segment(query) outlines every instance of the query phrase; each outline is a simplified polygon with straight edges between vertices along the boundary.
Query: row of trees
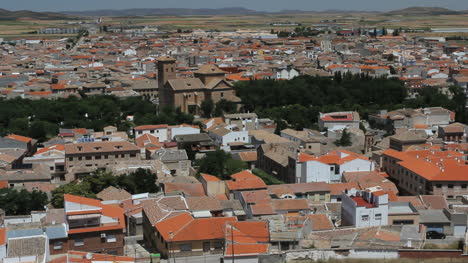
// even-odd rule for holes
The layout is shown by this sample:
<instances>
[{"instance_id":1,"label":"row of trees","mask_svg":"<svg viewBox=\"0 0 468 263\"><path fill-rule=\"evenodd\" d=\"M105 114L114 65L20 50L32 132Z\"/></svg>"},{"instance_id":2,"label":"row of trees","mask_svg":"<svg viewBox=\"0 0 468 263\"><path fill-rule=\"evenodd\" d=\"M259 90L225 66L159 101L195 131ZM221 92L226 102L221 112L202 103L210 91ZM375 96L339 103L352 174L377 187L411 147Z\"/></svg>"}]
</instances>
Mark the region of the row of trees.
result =
<instances>
[{"instance_id":1,"label":"row of trees","mask_svg":"<svg viewBox=\"0 0 468 263\"><path fill-rule=\"evenodd\" d=\"M314 129L319 113L342 110L356 110L363 114L381 109L389 108L402 103L407 95L407 91L402 82L397 79L377 78L372 78L366 75L337 74L334 78L314 76L300 76L290 80L258 80L236 83L237 94L242 100L246 111L254 111L261 116L269 117L279 122L286 121L280 125L285 125L300 129L305 127Z\"/></svg>"},{"instance_id":2,"label":"row of trees","mask_svg":"<svg viewBox=\"0 0 468 263\"><path fill-rule=\"evenodd\" d=\"M45 207L48 203L48 199L47 194L41 191L36 191L28 192L27 190L23 189L19 191L15 189L11 188L4 188L0 190L0 208L4 210L7 215L25 215L30 214L31 211L44 211Z\"/></svg>"},{"instance_id":3,"label":"row of trees","mask_svg":"<svg viewBox=\"0 0 468 263\"><path fill-rule=\"evenodd\" d=\"M132 194L147 193L154 193L159 191L159 187L156 183L157 175L148 170L139 168L133 173L116 176L108 172L98 171L93 175L85 177L81 182L72 182L61 186L52 191L52 198L51 202L54 207L63 207L64 199L64 194L70 194L90 198L96 198L96 195L107 187L112 186L123 189Z\"/></svg>"},{"instance_id":4,"label":"row of trees","mask_svg":"<svg viewBox=\"0 0 468 263\"><path fill-rule=\"evenodd\" d=\"M364 74L357 75L336 73L333 78L314 76L300 76L290 80L253 80L245 82L239 82L235 84L238 96L242 99L245 111L255 112L262 117L268 117L278 122L278 129L289 127L297 129L308 128L317 128L316 124L318 120L319 112L328 112L348 110L358 111L363 119L367 119L368 114L383 109L392 110L405 107L414 108L440 106L456 112L457 116L457 121L467 123L468 119L465 109L466 97L461 87L450 87L451 96L441 93L439 89L429 87L421 89L420 95L413 99L408 99L408 91L403 82L396 78L373 78Z\"/></svg>"},{"instance_id":5,"label":"row of trees","mask_svg":"<svg viewBox=\"0 0 468 263\"><path fill-rule=\"evenodd\" d=\"M126 130L132 125L124 120L127 115L131 115L135 116L134 125L165 123L172 125L182 123L193 123L193 115L182 113L179 109L165 108L158 114L157 114L155 105L139 97L120 99L113 96L92 96L80 99L75 97L55 100L32 100L19 98L8 100L0 100L0 135L4 135L9 133L13 133L31 137L42 141L54 136L57 134L59 128L73 128L77 127L93 129L97 131L102 130L105 126L112 125L118 127L119 130Z\"/></svg>"},{"instance_id":6,"label":"row of trees","mask_svg":"<svg viewBox=\"0 0 468 263\"><path fill-rule=\"evenodd\" d=\"M202 102L201 105L202 116L206 118L223 116L222 115L225 113L232 113L236 112L237 108L237 106L234 102L223 99L219 101L215 104L211 99L207 99Z\"/></svg>"}]
</instances>

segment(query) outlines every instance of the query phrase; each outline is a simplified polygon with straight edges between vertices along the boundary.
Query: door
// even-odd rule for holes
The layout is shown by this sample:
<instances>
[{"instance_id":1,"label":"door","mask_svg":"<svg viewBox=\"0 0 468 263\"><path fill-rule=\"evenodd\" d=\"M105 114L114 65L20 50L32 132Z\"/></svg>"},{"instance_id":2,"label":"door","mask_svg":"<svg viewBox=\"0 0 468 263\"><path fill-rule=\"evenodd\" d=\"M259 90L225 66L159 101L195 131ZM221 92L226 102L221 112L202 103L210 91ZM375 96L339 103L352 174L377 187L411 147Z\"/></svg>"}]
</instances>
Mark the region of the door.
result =
<instances>
[{"instance_id":1,"label":"door","mask_svg":"<svg viewBox=\"0 0 468 263\"><path fill-rule=\"evenodd\" d=\"M203 242L203 251L205 252L209 252L210 250L210 242Z\"/></svg>"}]
</instances>

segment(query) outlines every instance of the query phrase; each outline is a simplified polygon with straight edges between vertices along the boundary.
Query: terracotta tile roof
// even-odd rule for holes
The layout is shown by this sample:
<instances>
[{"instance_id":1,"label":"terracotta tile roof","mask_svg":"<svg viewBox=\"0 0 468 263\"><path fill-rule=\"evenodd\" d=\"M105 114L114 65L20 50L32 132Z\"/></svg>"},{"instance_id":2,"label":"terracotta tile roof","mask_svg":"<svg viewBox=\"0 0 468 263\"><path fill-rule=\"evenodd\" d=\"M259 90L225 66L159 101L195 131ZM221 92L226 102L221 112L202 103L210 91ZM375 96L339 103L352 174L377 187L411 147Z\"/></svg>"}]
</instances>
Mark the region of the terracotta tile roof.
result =
<instances>
[{"instance_id":1,"label":"terracotta tile roof","mask_svg":"<svg viewBox=\"0 0 468 263\"><path fill-rule=\"evenodd\" d=\"M114 205L110 205L102 204L99 200L66 194L64 196L64 201L89 206L96 207L100 209L92 212L98 212L104 216L113 218L117 220L117 224L104 225L93 227L73 229L68 230L69 234L80 233L92 232L109 230L120 229L125 229L125 222L123 209L119 207ZM65 211L67 215L76 214L85 214L89 211Z\"/></svg>"},{"instance_id":2,"label":"terracotta tile roof","mask_svg":"<svg viewBox=\"0 0 468 263\"><path fill-rule=\"evenodd\" d=\"M132 195L126 191L127 190L117 188L112 186L110 186L104 189L96 195L97 197L98 198L104 201L113 200L123 200L128 199L132 197Z\"/></svg>"},{"instance_id":3,"label":"terracotta tile roof","mask_svg":"<svg viewBox=\"0 0 468 263\"><path fill-rule=\"evenodd\" d=\"M267 190L258 190L254 191L245 191L241 192L242 197L245 203L246 202L248 204L261 204L270 203L271 199L269 194Z\"/></svg>"},{"instance_id":4,"label":"terracotta tile roof","mask_svg":"<svg viewBox=\"0 0 468 263\"><path fill-rule=\"evenodd\" d=\"M257 152L255 151L250 151L248 152L240 152L239 154L240 158L242 161L251 162L257 161Z\"/></svg>"},{"instance_id":5,"label":"terracotta tile roof","mask_svg":"<svg viewBox=\"0 0 468 263\"><path fill-rule=\"evenodd\" d=\"M162 146L162 145L157 137L150 134L145 134L141 136L139 136L136 140L136 144L139 148L143 148L151 145L152 146L157 148L161 148Z\"/></svg>"},{"instance_id":6,"label":"terracotta tile roof","mask_svg":"<svg viewBox=\"0 0 468 263\"><path fill-rule=\"evenodd\" d=\"M441 195L421 195L420 197L424 205L427 209L442 209L447 208L448 210L448 204L445 197Z\"/></svg>"},{"instance_id":7,"label":"terracotta tile roof","mask_svg":"<svg viewBox=\"0 0 468 263\"><path fill-rule=\"evenodd\" d=\"M263 180L253 174L249 171L246 170L241 172L231 175L232 180L226 181L226 184L229 190L239 190L260 189L266 189L267 187Z\"/></svg>"},{"instance_id":8,"label":"terracotta tile roof","mask_svg":"<svg viewBox=\"0 0 468 263\"><path fill-rule=\"evenodd\" d=\"M312 225L312 229L313 231L330 230L334 229L333 223L331 221L326 214L314 214L310 215L307 215L306 217L311 220Z\"/></svg>"},{"instance_id":9,"label":"terracotta tile roof","mask_svg":"<svg viewBox=\"0 0 468 263\"><path fill-rule=\"evenodd\" d=\"M27 137L19 135L13 134L11 134L5 137L8 138L19 141L27 143L31 142L32 138Z\"/></svg>"},{"instance_id":10,"label":"terracotta tile roof","mask_svg":"<svg viewBox=\"0 0 468 263\"><path fill-rule=\"evenodd\" d=\"M65 147L65 151L66 155L71 154L76 154L97 153L109 153L111 154L115 152L126 152L131 151L139 153L140 150L137 146L126 141L106 141L104 142L90 142L86 143L66 144Z\"/></svg>"},{"instance_id":11,"label":"terracotta tile roof","mask_svg":"<svg viewBox=\"0 0 468 263\"><path fill-rule=\"evenodd\" d=\"M281 210L291 211L302 210L310 210L309 206L306 199L277 199L273 200L273 206L276 211Z\"/></svg>"},{"instance_id":12,"label":"terracotta tile roof","mask_svg":"<svg viewBox=\"0 0 468 263\"><path fill-rule=\"evenodd\" d=\"M211 175L203 173L202 172L200 176L204 179L204 180L208 182L211 181L221 181L218 177Z\"/></svg>"},{"instance_id":13,"label":"terracotta tile roof","mask_svg":"<svg viewBox=\"0 0 468 263\"><path fill-rule=\"evenodd\" d=\"M37 151L34 155L38 155L44 153L48 151L59 151L64 152L65 148L66 147L62 144L56 144L46 147L43 148Z\"/></svg>"},{"instance_id":14,"label":"terracotta tile roof","mask_svg":"<svg viewBox=\"0 0 468 263\"><path fill-rule=\"evenodd\" d=\"M219 199L215 197L212 197L205 196L201 197L190 197L186 198L186 200L187 206L190 211L218 211L223 210L223 208Z\"/></svg>"},{"instance_id":15,"label":"terracotta tile roof","mask_svg":"<svg viewBox=\"0 0 468 263\"><path fill-rule=\"evenodd\" d=\"M332 195L341 195L343 191L353 189L351 188L355 188L357 190L361 190L361 187L356 183L336 183L334 184L330 184L331 194Z\"/></svg>"},{"instance_id":16,"label":"terracotta tile roof","mask_svg":"<svg viewBox=\"0 0 468 263\"><path fill-rule=\"evenodd\" d=\"M233 221L237 221L237 218L233 217L203 218L199 219L195 219L188 213L184 213L160 222L154 225L157 230L166 241L189 241L202 240L225 239L225 232L226 222Z\"/></svg>"},{"instance_id":17,"label":"terracotta tile roof","mask_svg":"<svg viewBox=\"0 0 468 263\"><path fill-rule=\"evenodd\" d=\"M276 214L276 213L271 204L267 203L269 204L261 204L253 205L250 207L253 215L255 216L264 215L272 215Z\"/></svg>"},{"instance_id":18,"label":"terracotta tile roof","mask_svg":"<svg viewBox=\"0 0 468 263\"><path fill-rule=\"evenodd\" d=\"M135 127L135 130L148 130L159 129L168 128L168 124L161 124L157 125L144 125Z\"/></svg>"},{"instance_id":19,"label":"terracotta tile roof","mask_svg":"<svg viewBox=\"0 0 468 263\"><path fill-rule=\"evenodd\" d=\"M269 242L269 237L268 222L264 221L243 221L239 222L235 222L228 222L226 230L226 239L232 242L232 236L234 236L234 243L246 243Z\"/></svg>"},{"instance_id":20,"label":"terracotta tile roof","mask_svg":"<svg viewBox=\"0 0 468 263\"><path fill-rule=\"evenodd\" d=\"M186 195L186 196L199 197L206 196L205 191L202 184L200 183L172 183L168 182L170 183L164 183L164 191L166 194L175 193L182 193Z\"/></svg>"}]
</instances>

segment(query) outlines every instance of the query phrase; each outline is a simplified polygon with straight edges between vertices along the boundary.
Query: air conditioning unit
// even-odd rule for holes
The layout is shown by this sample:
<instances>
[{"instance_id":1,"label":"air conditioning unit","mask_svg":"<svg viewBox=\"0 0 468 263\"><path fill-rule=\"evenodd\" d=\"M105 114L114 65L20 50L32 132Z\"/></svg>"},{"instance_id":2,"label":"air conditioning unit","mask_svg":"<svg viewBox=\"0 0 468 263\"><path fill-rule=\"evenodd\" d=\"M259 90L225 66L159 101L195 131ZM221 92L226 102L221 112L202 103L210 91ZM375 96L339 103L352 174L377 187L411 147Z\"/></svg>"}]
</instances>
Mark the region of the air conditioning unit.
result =
<instances>
[{"instance_id":1,"label":"air conditioning unit","mask_svg":"<svg viewBox=\"0 0 468 263\"><path fill-rule=\"evenodd\" d=\"M100 237L101 235L101 238L106 238L106 233L101 233Z\"/></svg>"}]
</instances>

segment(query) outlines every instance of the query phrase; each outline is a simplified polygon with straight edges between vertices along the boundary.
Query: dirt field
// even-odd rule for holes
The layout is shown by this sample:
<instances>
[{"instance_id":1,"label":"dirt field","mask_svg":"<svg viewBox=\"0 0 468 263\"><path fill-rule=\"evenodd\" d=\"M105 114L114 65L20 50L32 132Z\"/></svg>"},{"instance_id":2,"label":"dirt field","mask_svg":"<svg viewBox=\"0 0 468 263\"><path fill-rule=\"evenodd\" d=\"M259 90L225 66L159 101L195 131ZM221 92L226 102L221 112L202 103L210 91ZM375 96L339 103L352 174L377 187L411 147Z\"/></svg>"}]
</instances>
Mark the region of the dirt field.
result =
<instances>
[{"instance_id":1,"label":"dirt field","mask_svg":"<svg viewBox=\"0 0 468 263\"><path fill-rule=\"evenodd\" d=\"M130 18L118 17L104 17L103 22L107 24L119 24L150 25L159 27L162 30L175 30L179 29L184 30L192 29L213 30L226 30L231 31L239 29L258 29L269 30L274 29L275 31L292 29L296 26L271 26L270 23L275 22L291 22L300 23L304 26L310 26L322 22L342 25L343 28L376 27L422 29L456 27L467 27L468 15L413 16L389 16L378 14L362 13L340 14L318 14L311 13L307 14L295 14L281 15L275 14L243 16L168 16L146 17L134 17ZM39 29L47 27L73 27L63 20L24 20L22 21L0 21L0 37L10 38L38 36L32 33ZM445 34L428 34L431 35L457 35L468 36L468 33ZM57 38L64 37L63 35L56 35Z\"/></svg>"}]
</instances>

